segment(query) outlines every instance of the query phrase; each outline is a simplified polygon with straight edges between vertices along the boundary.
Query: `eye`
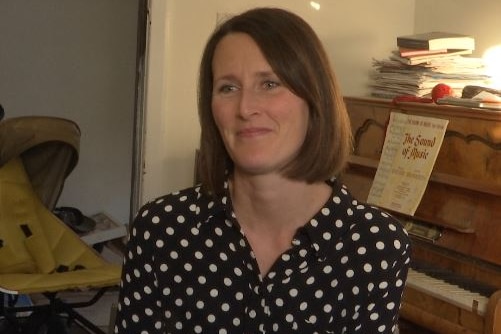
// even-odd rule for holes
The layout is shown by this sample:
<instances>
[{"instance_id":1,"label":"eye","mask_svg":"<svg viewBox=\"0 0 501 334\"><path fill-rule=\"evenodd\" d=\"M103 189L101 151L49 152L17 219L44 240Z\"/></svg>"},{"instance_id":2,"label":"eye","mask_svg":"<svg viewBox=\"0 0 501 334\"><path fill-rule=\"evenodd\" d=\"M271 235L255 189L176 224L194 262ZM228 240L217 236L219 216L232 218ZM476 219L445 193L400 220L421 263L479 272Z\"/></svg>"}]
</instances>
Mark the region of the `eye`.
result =
<instances>
[{"instance_id":1,"label":"eye","mask_svg":"<svg viewBox=\"0 0 501 334\"><path fill-rule=\"evenodd\" d=\"M280 83L276 81L271 80L267 80L263 82L263 88L267 90L269 90L277 87L280 86Z\"/></svg>"},{"instance_id":2,"label":"eye","mask_svg":"<svg viewBox=\"0 0 501 334\"><path fill-rule=\"evenodd\" d=\"M216 89L214 90L218 93L225 94L231 93L237 90L237 88L235 85L227 84L223 84L222 85L215 87Z\"/></svg>"}]
</instances>

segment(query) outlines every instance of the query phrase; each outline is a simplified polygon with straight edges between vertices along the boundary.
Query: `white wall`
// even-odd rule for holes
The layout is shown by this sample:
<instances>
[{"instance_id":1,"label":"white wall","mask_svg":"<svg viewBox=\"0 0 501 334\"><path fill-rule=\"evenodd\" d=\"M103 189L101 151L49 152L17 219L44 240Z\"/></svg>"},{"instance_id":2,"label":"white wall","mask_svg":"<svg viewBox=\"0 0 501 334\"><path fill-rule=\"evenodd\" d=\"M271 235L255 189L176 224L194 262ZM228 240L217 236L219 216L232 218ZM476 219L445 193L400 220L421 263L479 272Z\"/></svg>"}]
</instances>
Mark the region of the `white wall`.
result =
<instances>
[{"instance_id":1,"label":"white wall","mask_svg":"<svg viewBox=\"0 0 501 334\"><path fill-rule=\"evenodd\" d=\"M65 117L77 122L82 132L80 158L77 166L67 180L58 205L67 205L76 207L89 215L103 210L123 223L129 222L132 157L132 139L135 85L136 36L138 0L10 0L1 0L0 5L0 103L4 106L7 118L25 115L41 115Z\"/></svg>"},{"instance_id":2,"label":"white wall","mask_svg":"<svg viewBox=\"0 0 501 334\"><path fill-rule=\"evenodd\" d=\"M147 85L145 152L145 171L143 183L143 201L147 201L165 193L192 185L194 152L198 146L199 132L196 103L196 84L198 67L204 45L215 25L219 14L234 14L254 6L277 6L289 9L302 15L319 34L331 56L332 63L345 95L367 95L368 72L371 68L371 57L385 57L393 47L397 33L412 33L414 26L414 0L383 0L317 1L322 5L319 11L312 9L307 0L263 0L259 1L197 0L151 0L151 29Z\"/></svg>"}]
</instances>

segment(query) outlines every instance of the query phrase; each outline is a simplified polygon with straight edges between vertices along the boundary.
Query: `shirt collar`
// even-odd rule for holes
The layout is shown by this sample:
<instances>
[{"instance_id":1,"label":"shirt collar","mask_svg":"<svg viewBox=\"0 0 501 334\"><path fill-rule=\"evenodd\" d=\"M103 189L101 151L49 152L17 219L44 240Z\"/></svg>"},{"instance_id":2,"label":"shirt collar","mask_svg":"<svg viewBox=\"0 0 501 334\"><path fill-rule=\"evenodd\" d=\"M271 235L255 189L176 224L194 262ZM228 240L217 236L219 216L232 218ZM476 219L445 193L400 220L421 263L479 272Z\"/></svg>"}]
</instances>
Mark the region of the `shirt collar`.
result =
<instances>
[{"instance_id":1,"label":"shirt collar","mask_svg":"<svg viewBox=\"0 0 501 334\"><path fill-rule=\"evenodd\" d=\"M318 259L321 261L332 254L336 244L351 227L353 223L353 205L358 205L357 201L353 198L344 185L334 178L326 182L332 187L332 193L329 199L319 211L301 230L306 234L309 239Z\"/></svg>"},{"instance_id":2,"label":"shirt collar","mask_svg":"<svg viewBox=\"0 0 501 334\"><path fill-rule=\"evenodd\" d=\"M360 204L351 195L344 184L340 183L335 177L325 182L332 188L332 193L328 200L315 216L301 228L299 229L298 233L304 233L308 237L315 252L320 261L330 254L332 254L333 244L343 236L350 228L353 223L354 207ZM224 184L224 194L216 199L214 215L223 215L235 223L235 216L229 191L229 182L227 179Z\"/></svg>"}]
</instances>

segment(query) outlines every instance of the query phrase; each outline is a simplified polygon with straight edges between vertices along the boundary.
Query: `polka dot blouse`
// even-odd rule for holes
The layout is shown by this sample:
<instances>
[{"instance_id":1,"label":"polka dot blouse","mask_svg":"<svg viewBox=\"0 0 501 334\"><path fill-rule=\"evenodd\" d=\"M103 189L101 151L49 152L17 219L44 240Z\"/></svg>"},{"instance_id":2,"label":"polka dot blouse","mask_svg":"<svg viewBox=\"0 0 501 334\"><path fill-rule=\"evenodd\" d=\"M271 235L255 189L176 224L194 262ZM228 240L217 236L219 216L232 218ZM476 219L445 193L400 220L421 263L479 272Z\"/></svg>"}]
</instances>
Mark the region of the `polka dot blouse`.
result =
<instances>
[{"instance_id":1,"label":"polka dot blouse","mask_svg":"<svg viewBox=\"0 0 501 334\"><path fill-rule=\"evenodd\" d=\"M197 186L162 197L145 205L140 211L133 224L125 256L115 329L119 334L186 333L251 334L258 333L361 333L366 334L393 333L396 329L401 298L408 270L410 247L408 236L398 221L381 210L356 201L338 181L331 179L332 196L322 209L295 234L290 249L281 255L266 275L261 275L252 250L234 215L228 192L216 200L203 194Z\"/></svg>"}]
</instances>

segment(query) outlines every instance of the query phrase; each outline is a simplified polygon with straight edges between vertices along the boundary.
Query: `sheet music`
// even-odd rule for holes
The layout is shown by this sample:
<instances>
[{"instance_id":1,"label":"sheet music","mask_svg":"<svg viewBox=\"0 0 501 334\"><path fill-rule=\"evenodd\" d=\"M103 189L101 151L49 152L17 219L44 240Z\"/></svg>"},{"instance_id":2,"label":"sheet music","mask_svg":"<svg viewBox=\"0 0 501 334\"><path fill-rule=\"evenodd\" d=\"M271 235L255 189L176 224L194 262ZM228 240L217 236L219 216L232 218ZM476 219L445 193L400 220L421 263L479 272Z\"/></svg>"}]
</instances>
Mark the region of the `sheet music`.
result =
<instances>
[{"instance_id":1,"label":"sheet music","mask_svg":"<svg viewBox=\"0 0 501 334\"><path fill-rule=\"evenodd\" d=\"M445 134L448 120L400 113L391 112L383 149L376 174L366 202L409 215L414 215L424 193Z\"/></svg>"}]
</instances>

